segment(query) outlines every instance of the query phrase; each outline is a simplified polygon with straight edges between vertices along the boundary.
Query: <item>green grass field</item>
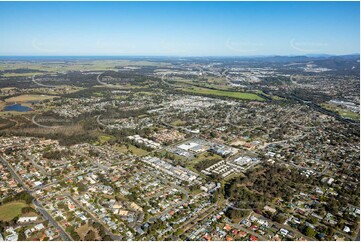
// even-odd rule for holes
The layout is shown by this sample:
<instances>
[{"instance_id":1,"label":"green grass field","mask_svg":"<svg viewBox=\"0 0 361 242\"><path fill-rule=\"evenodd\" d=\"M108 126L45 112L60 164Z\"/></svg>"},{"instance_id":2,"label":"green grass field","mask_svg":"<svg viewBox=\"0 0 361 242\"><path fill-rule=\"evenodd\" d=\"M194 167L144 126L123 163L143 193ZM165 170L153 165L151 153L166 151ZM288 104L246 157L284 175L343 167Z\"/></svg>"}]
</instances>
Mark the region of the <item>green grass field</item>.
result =
<instances>
[{"instance_id":1,"label":"green grass field","mask_svg":"<svg viewBox=\"0 0 361 242\"><path fill-rule=\"evenodd\" d=\"M171 125L176 126L183 126L188 122L180 120L176 120L172 122Z\"/></svg>"},{"instance_id":2,"label":"green grass field","mask_svg":"<svg viewBox=\"0 0 361 242\"><path fill-rule=\"evenodd\" d=\"M115 147L117 150L123 153L127 153L129 151L136 155L142 156L143 155L147 154L148 152L142 149L140 149L132 145L129 145L129 149L127 149L126 145L121 145L123 146L119 146Z\"/></svg>"},{"instance_id":3,"label":"green grass field","mask_svg":"<svg viewBox=\"0 0 361 242\"><path fill-rule=\"evenodd\" d=\"M23 202L17 201L15 202L13 202L5 204L1 206L0 207L0 220L6 221L10 221L11 220L18 215L22 214L21 213L21 209L28 206Z\"/></svg>"},{"instance_id":4,"label":"green grass field","mask_svg":"<svg viewBox=\"0 0 361 242\"><path fill-rule=\"evenodd\" d=\"M219 90L210 89L202 88L193 88L191 89L182 89L183 91L192 93L201 94L212 95L219 96L228 97L246 100L250 100L263 101L264 99L256 94L252 93L240 92L235 92Z\"/></svg>"},{"instance_id":5,"label":"green grass field","mask_svg":"<svg viewBox=\"0 0 361 242\"><path fill-rule=\"evenodd\" d=\"M325 103L321 104L322 107L331 111L336 112L340 115L346 118L349 118L355 120L360 120L360 118L359 113L353 112L348 110L344 108L342 108L336 105L328 103Z\"/></svg>"},{"instance_id":6,"label":"green grass field","mask_svg":"<svg viewBox=\"0 0 361 242\"><path fill-rule=\"evenodd\" d=\"M218 160L218 161L222 160L222 157L216 154L213 154L208 152L204 152L204 153L198 155L198 157L192 160L187 162L186 164L186 168L198 174L203 178L206 178L207 176L205 174L201 173L195 168L196 164L203 161L203 160L210 159Z\"/></svg>"},{"instance_id":7,"label":"green grass field","mask_svg":"<svg viewBox=\"0 0 361 242\"><path fill-rule=\"evenodd\" d=\"M16 96L5 99L6 102L17 102L17 103L33 101L38 101L49 100L54 98L58 96L39 95L33 94L24 94L22 95Z\"/></svg>"},{"instance_id":8,"label":"green grass field","mask_svg":"<svg viewBox=\"0 0 361 242\"><path fill-rule=\"evenodd\" d=\"M222 157L216 154L213 154L209 152L205 152L203 153L198 155L198 157L191 161L189 162L194 165L204 160L210 159L214 160L215 159L219 161L222 160Z\"/></svg>"},{"instance_id":9,"label":"green grass field","mask_svg":"<svg viewBox=\"0 0 361 242\"><path fill-rule=\"evenodd\" d=\"M102 144L103 144L115 138L114 136L108 135L102 135L98 137L99 142Z\"/></svg>"}]
</instances>

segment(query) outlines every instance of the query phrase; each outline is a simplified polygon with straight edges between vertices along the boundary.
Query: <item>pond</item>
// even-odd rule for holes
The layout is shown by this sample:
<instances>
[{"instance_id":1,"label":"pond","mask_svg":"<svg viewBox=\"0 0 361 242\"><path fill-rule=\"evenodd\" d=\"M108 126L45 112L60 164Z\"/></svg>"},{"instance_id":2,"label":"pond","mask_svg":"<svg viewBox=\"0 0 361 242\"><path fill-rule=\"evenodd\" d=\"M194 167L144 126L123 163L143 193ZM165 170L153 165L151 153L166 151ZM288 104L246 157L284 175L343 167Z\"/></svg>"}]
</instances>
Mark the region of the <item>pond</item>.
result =
<instances>
[{"instance_id":1,"label":"pond","mask_svg":"<svg viewBox=\"0 0 361 242\"><path fill-rule=\"evenodd\" d=\"M31 111L32 109L28 107L24 106L23 106L20 104L11 104L13 105L9 105L4 108L4 111L11 111L24 112Z\"/></svg>"}]
</instances>

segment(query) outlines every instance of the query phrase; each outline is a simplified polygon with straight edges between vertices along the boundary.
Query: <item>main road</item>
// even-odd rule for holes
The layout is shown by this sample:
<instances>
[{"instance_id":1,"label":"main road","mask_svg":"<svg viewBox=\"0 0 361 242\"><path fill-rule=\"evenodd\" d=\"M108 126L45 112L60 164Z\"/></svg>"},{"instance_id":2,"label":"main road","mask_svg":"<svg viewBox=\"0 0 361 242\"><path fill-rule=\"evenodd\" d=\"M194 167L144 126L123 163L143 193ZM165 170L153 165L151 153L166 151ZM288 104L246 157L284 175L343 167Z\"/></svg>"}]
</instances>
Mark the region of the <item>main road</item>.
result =
<instances>
[{"instance_id":1,"label":"main road","mask_svg":"<svg viewBox=\"0 0 361 242\"><path fill-rule=\"evenodd\" d=\"M122 240L122 237L117 235L115 235L110 231L109 231L104 223L100 220L91 212L81 204L78 200L71 196L72 195L68 193L64 194L74 203L84 211L95 221L99 223L103 226L105 231L114 241L118 241Z\"/></svg>"},{"instance_id":2,"label":"main road","mask_svg":"<svg viewBox=\"0 0 361 242\"><path fill-rule=\"evenodd\" d=\"M53 226L59 230L61 238L66 241L71 241L72 239L71 238L66 232L52 217L45 209L39 201L37 201L34 197L33 201L32 201L37 211L39 211L45 219L49 221ZM22 186L25 191L31 195L32 191L26 185L23 181L14 170L12 166L1 156L0 155L0 159L2 162L8 169L14 178Z\"/></svg>"}]
</instances>

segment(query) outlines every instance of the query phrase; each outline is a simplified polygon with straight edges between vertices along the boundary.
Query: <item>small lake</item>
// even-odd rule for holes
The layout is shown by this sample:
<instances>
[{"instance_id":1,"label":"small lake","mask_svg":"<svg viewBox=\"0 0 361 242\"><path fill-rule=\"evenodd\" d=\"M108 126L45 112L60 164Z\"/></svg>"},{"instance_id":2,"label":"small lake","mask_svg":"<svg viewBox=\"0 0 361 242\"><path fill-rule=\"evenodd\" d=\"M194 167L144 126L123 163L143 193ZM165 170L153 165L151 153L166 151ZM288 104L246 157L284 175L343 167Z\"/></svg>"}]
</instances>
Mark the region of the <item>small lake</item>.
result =
<instances>
[{"instance_id":1,"label":"small lake","mask_svg":"<svg viewBox=\"0 0 361 242\"><path fill-rule=\"evenodd\" d=\"M28 107L24 106L23 106L20 104L11 104L13 105L9 105L4 108L4 111L11 111L24 112L31 111L32 109Z\"/></svg>"}]
</instances>

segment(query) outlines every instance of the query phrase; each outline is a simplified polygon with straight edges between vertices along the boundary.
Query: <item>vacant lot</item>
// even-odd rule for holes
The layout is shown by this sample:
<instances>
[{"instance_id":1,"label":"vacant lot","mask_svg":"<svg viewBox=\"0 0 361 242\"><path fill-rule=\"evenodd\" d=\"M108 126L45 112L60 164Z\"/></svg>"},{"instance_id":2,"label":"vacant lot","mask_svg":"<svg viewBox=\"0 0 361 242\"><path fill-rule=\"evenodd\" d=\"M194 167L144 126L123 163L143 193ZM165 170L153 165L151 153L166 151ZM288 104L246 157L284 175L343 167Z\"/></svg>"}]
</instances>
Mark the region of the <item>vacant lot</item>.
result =
<instances>
[{"instance_id":1,"label":"vacant lot","mask_svg":"<svg viewBox=\"0 0 361 242\"><path fill-rule=\"evenodd\" d=\"M101 239L98 234L98 231L92 227L87 224L83 225L76 229L76 231L78 234L81 240L85 240L85 237L87 233L91 230L94 231L96 236L95 235L95 240L101 240Z\"/></svg>"},{"instance_id":2,"label":"vacant lot","mask_svg":"<svg viewBox=\"0 0 361 242\"><path fill-rule=\"evenodd\" d=\"M5 204L1 206L0 207L0 220L6 221L10 221L11 220L18 215L22 214L21 213L21 209L24 207L28 207L27 206L24 202L16 201L17 202L13 202Z\"/></svg>"},{"instance_id":3,"label":"vacant lot","mask_svg":"<svg viewBox=\"0 0 361 242\"><path fill-rule=\"evenodd\" d=\"M19 103L21 102L38 101L47 100L55 98L57 96L41 95L37 95L23 94L25 95L14 96L16 97L11 97L5 100L7 102L15 102Z\"/></svg>"},{"instance_id":4,"label":"vacant lot","mask_svg":"<svg viewBox=\"0 0 361 242\"><path fill-rule=\"evenodd\" d=\"M128 149L126 145L123 145L115 147L118 150L123 153L127 153L128 151L136 155L142 156L143 155L147 154L148 152L142 149L140 149L134 146L129 144Z\"/></svg>"}]
</instances>

